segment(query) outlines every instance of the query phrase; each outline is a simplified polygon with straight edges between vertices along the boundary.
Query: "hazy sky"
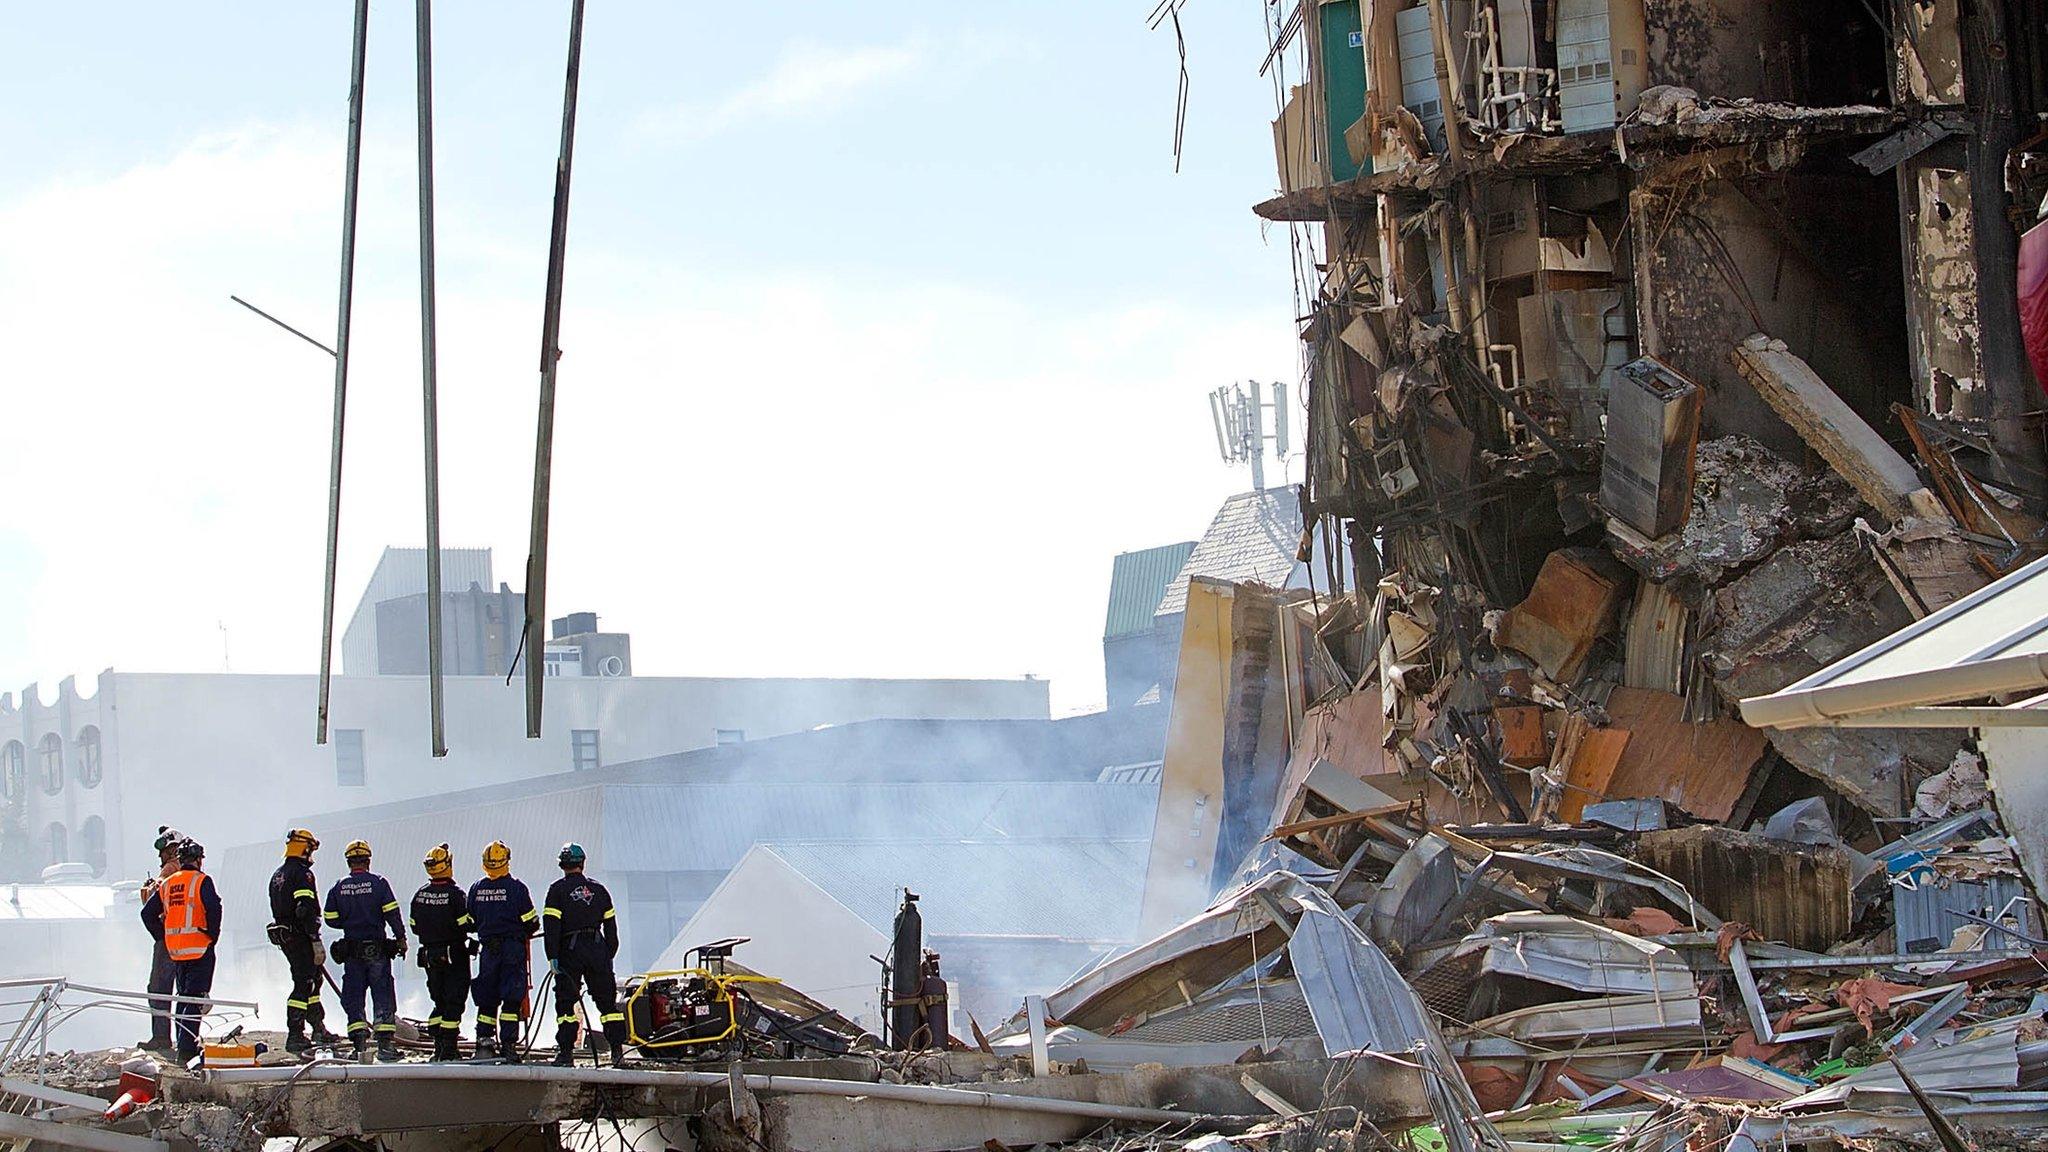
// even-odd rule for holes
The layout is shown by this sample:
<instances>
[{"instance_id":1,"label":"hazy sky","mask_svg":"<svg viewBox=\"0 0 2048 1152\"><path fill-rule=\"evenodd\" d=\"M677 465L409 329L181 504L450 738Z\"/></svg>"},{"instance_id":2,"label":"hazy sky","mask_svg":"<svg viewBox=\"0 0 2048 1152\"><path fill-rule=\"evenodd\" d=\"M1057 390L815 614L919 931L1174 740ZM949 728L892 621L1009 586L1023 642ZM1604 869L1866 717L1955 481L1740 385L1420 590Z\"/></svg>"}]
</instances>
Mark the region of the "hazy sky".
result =
<instances>
[{"instance_id":1,"label":"hazy sky","mask_svg":"<svg viewBox=\"0 0 2048 1152\"><path fill-rule=\"evenodd\" d=\"M1222 0L1189 16L1193 98L1182 172L1169 154L1176 69L1173 36L1144 27L1150 2L713 5L595 0L587 15L555 455L551 610L590 609L633 636L639 673L1051 677L1057 712L1101 700L1099 636L1112 554L1199 535L1220 499L1250 482L1216 458L1204 393L1233 379L1295 377L1285 237L1248 211L1275 184L1259 5ZM229 302L238 293L332 341L350 2L183 4L8 5L1 11L0 162L0 334L7 349L0 443L0 690L101 670L220 670L286 672L316 668L332 362ZM495 547L500 578L520 585L529 503L538 336L568 3L446 0L435 9L443 544ZM372 33L341 573L342 623L383 545L422 542L411 4L375 0Z\"/></svg>"}]
</instances>

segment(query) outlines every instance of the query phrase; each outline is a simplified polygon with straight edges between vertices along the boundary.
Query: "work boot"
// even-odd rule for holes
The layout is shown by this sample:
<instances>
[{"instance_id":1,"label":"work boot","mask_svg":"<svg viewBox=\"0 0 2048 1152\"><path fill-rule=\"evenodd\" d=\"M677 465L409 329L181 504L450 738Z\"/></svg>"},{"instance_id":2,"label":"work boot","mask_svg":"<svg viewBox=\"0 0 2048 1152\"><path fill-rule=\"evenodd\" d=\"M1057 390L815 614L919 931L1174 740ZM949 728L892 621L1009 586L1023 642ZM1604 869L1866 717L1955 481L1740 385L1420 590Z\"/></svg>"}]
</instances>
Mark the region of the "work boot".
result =
<instances>
[{"instance_id":1,"label":"work boot","mask_svg":"<svg viewBox=\"0 0 2048 1152\"><path fill-rule=\"evenodd\" d=\"M494 1036L485 1034L479 1033L474 1043L474 1056L478 1059L491 1059L496 1058L498 1054Z\"/></svg>"},{"instance_id":2,"label":"work boot","mask_svg":"<svg viewBox=\"0 0 2048 1152\"><path fill-rule=\"evenodd\" d=\"M352 1060L357 1063L369 1063L369 1043L366 1037L359 1035L352 1040Z\"/></svg>"},{"instance_id":3,"label":"work boot","mask_svg":"<svg viewBox=\"0 0 2048 1152\"><path fill-rule=\"evenodd\" d=\"M558 1045L557 1051L552 1061L553 1066L560 1067L571 1067L574 1063L575 1055L573 1047L568 1045Z\"/></svg>"},{"instance_id":4,"label":"work boot","mask_svg":"<svg viewBox=\"0 0 2048 1152\"><path fill-rule=\"evenodd\" d=\"M627 1030L623 1022L609 1022L604 1025L604 1034L611 1051L611 1062L614 1067L624 1067L626 1063Z\"/></svg>"},{"instance_id":5,"label":"work boot","mask_svg":"<svg viewBox=\"0 0 2048 1152\"><path fill-rule=\"evenodd\" d=\"M303 1053L311 1049L313 1045L308 1039L302 1025L295 1029L288 1031L284 1044L284 1050L288 1053L296 1054Z\"/></svg>"},{"instance_id":6,"label":"work boot","mask_svg":"<svg viewBox=\"0 0 2048 1152\"><path fill-rule=\"evenodd\" d=\"M338 1045L342 1038L325 1027L324 1022L321 1018L309 1016L309 1042L312 1047L332 1047Z\"/></svg>"},{"instance_id":7,"label":"work boot","mask_svg":"<svg viewBox=\"0 0 2048 1152\"><path fill-rule=\"evenodd\" d=\"M138 1050L146 1052L169 1053L174 1051L173 1045L170 1040L152 1037L140 1042L135 1046Z\"/></svg>"},{"instance_id":8,"label":"work boot","mask_svg":"<svg viewBox=\"0 0 2048 1152\"><path fill-rule=\"evenodd\" d=\"M390 1033L379 1033L376 1045L376 1057L379 1062L388 1063L399 1062L402 1058L395 1044L395 1037Z\"/></svg>"}]
</instances>

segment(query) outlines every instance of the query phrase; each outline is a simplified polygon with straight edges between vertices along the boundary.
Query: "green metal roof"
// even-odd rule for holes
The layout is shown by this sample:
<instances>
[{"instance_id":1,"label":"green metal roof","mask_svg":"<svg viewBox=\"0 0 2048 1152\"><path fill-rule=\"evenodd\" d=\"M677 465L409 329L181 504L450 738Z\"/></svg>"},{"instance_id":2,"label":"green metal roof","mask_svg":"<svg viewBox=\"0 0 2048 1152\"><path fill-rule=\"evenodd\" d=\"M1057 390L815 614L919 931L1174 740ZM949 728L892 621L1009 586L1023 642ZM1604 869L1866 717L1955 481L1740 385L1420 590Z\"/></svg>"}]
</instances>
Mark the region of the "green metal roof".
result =
<instances>
[{"instance_id":1,"label":"green metal roof","mask_svg":"<svg viewBox=\"0 0 2048 1152\"><path fill-rule=\"evenodd\" d=\"M1114 559L1104 635L1105 640L1151 631L1153 617L1166 590L1194 550L1196 542L1190 541L1119 554Z\"/></svg>"}]
</instances>

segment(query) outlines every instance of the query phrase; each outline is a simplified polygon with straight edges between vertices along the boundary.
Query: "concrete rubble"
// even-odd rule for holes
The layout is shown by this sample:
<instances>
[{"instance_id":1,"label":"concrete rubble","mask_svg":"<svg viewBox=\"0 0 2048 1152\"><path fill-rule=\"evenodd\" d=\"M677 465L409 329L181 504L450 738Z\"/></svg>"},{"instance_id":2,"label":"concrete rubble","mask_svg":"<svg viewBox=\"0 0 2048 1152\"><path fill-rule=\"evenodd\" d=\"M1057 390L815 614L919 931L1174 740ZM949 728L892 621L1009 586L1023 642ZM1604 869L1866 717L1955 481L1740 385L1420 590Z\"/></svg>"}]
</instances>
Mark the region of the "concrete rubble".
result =
<instances>
[{"instance_id":1,"label":"concrete rubble","mask_svg":"<svg viewBox=\"0 0 2048 1152\"><path fill-rule=\"evenodd\" d=\"M1281 190L1256 211L1295 231L1308 433L1301 556L1330 555L1304 589L1194 580L1159 804L1199 812L1184 838L1155 844L1147 892L1149 936L947 1051L585 1069L316 1065L165 1073L163 1099L118 1126L64 1119L95 1152L252 1149L261 1139L512 1149L638 1125L672 1148L855 1152L1063 1146L1078 1150L1516 1152L1751 1152L1772 1147L2048 1148L2048 930L2024 863L2044 849L2006 833L2040 811L2001 812L1971 728L1750 727L1735 705L1780 690L2048 553L2048 480L2037 383L2020 340L2015 253L2048 188L2048 7L2039 0L1881 5L1724 0L1306 0L1265 8L1284 101L1273 129ZM83 1058L49 1081L70 1092L107 1093L111 1063Z\"/></svg>"}]
</instances>

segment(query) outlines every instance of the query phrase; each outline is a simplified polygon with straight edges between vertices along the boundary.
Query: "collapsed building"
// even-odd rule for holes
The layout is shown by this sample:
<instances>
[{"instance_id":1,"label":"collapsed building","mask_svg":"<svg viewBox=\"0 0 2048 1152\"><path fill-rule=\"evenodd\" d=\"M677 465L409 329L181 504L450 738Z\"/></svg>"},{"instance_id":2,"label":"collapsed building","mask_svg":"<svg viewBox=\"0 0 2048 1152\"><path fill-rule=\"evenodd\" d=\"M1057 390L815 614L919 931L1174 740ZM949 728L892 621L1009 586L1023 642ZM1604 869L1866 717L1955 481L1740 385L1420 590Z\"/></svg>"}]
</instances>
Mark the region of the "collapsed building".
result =
<instances>
[{"instance_id":1,"label":"collapsed building","mask_svg":"<svg viewBox=\"0 0 2048 1152\"><path fill-rule=\"evenodd\" d=\"M2026 355L2017 278L2020 241L2048 189L2048 16L2037 3L1778 4L1745 0L1314 0L1270 10L1268 69L1287 95L1273 129L1282 192L1256 209L1293 232L1309 412L1304 517L1314 533L1347 542L1382 691L1383 770L1428 779L1467 814L1567 815L1653 759L1657 780L1628 783L1704 819L1746 824L1761 799L1804 791L1798 773L1875 820L1906 815L1923 780L1952 766L1963 742L1956 731L1741 730L1734 702L1774 691L2040 555L2047 499L2041 386ZM1554 770L1531 793L1521 768Z\"/></svg>"},{"instance_id":2,"label":"collapsed building","mask_svg":"<svg viewBox=\"0 0 2048 1152\"><path fill-rule=\"evenodd\" d=\"M1310 432L1297 557L1309 586L1190 574L1173 668L1138 686L1173 688L1135 947L1094 964L955 1052L736 1063L715 1069L225 1068L167 1084L171 1105L124 1140L8 1120L0 1131L107 1152L253 1147L264 1138L554 1147L570 1126L646 1121L671 1148L944 1149L1075 1141L1227 1152L1400 1147L1411 1152L1746 1152L1771 1146L2048 1147L2048 941L2023 861L2041 842L1987 781L1970 727L1754 726L1741 702L1792 692L1901 629L1977 605L1993 579L2034 575L2048 506L2038 381L2022 319L2021 243L2047 190L2048 16L2039 0L1768 3L1763 0L1306 0L1269 7L1281 193L1257 210L1291 231ZM81 1111L93 1103L12 1081L13 1094Z\"/></svg>"}]
</instances>

